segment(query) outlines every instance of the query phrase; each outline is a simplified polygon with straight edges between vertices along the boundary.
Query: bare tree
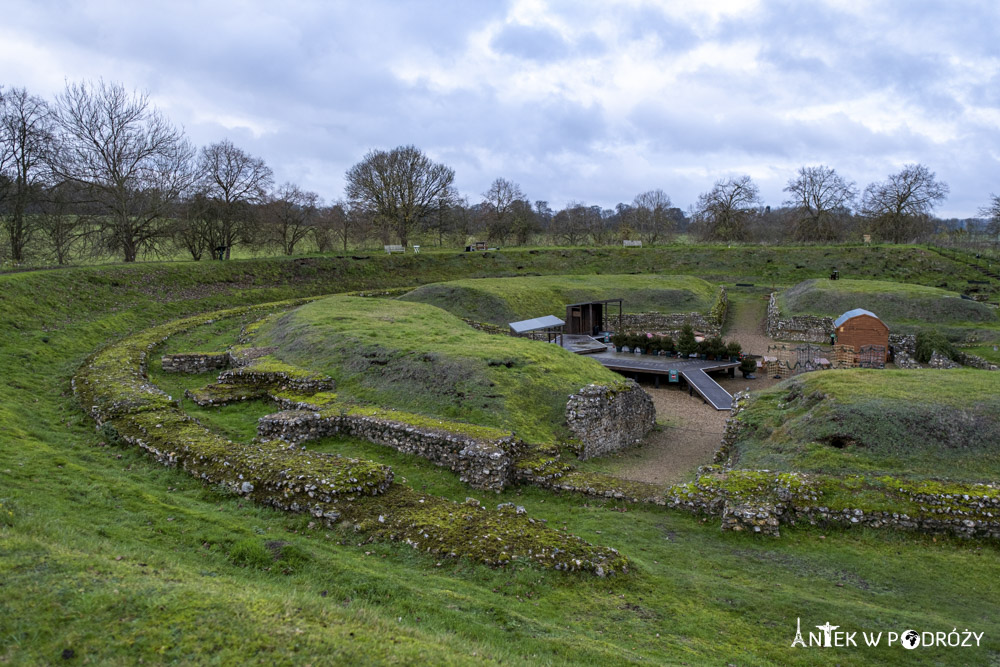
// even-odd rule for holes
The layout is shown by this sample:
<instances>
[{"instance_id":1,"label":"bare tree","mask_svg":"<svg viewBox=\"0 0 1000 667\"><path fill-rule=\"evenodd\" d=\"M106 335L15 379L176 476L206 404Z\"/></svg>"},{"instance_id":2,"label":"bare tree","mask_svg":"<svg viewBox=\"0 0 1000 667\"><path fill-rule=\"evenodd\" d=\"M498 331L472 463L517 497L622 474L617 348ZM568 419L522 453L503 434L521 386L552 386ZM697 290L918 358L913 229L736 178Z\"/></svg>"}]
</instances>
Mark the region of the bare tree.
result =
<instances>
[{"instance_id":1,"label":"bare tree","mask_svg":"<svg viewBox=\"0 0 1000 667\"><path fill-rule=\"evenodd\" d=\"M0 90L0 205L0 215L7 237L12 260L19 263L25 259L25 250L36 230L37 217L28 215L30 206L39 200L49 172L46 162L53 152L55 133L53 115L48 104L40 98L31 95L23 88L16 88L4 93Z\"/></svg>"},{"instance_id":2,"label":"bare tree","mask_svg":"<svg viewBox=\"0 0 1000 667\"><path fill-rule=\"evenodd\" d=\"M491 185L487 192L483 192L483 204L487 218L487 233L489 241L497 240L504 243L513 231L513 203L526 199L518 184L503 178L497 178Z\"/></svg>"},{"instance_id":3,"label":"bare tree","mask_svg":"<svg viewBox=\"0 0 1000 667\"><path fill-rule=\"evenodd\" d=\"M139 252L155 251L159 242L167 236L167 217L173 205L190 185L195 175L191 165L194 151L181 132L173 126L150 104L146 93L128 92L119 84L102 82L69 84L57 99L57 123L62 133L60 151L52 163L54 171L61 178L78 184L86 190L88 200L100 206L103 212L101 228L108 248L121 253L125 262L134 262Z\"/></svg>"},{"instance_id":4,"label":"bare tree","mask_svg":"<svg viewBox=\"0 0 1000 667\"><path fill-rule=\"evenodd\" d=\"M844 235L842 224L848 215L858 194L855 182L846 181L831 168L824 166L801 167L796 178L790 179L784 191L790 193L790 198L784 204L794 209L795 215L793 226L793 234L796 239L802 241L833 241L842 239Z\"/></svg>"},{"instance_id":5,"label":"bare tree","mask_svg":"<svg viewBox=\"0 0 1000 667\"><path fill-rule=\"evenodd\" d=\"M670 238L674 230L675 222L669 212L672 207L672 203L669 196L661 189L655 189L640 194L635 197L631 211L634 229L644 243L653 244Z\"/></svg>"},{"instance_id":6,"label":"bare tree","mask_svg":"<svg viewBox=\"0 0 1000 667\"><path fill-rule=\"evenodd\" d=\"M987 228L987 232L993 235L1000 235L1000 195L990 194L991 199L988 205L980 209L979 214L989 219Z\"/></svg>"},{"instance_id":7,"label":"bare tree","mask_svg":"<svg viewBox=\"0 0 1000 667\"><path fill-rule=\"evenodd\" d=\"M904 167L900 172L890 175L886 181L871 184L865 189L862 200L862 212L868 220L871 232L887 242L900 243L919 238L933 232L933 221L931 215L935 206L946 198L949 191L947 184L937 181L934 174L921 164L911 164Z\"/></svg>"},{"instance_id":8,"label":"bare tree","mask_svg":"<svg viewBox=\"0 0 1000 667\"><path fill-rule=\"evenodd\" d=\"M302 190L295 184L286 183L279 187L273 198L267 203L265 216L270 238L286 255L292 255L296 245L308 237L318 217L319 197L316 193Z\"/></svg>"},{"instance_id":9,"label":"bare tree","mask_svg":"<svg viewBox=\"0 0 1000 667\"><path fill-rule=\"evenodd\" d=\"M454 180L454 171L445 165L435 163L413 145L396 147L390 151L371 150L361 161L350 168L346 174L346 195L352 206L360 206L369 210L374 214L377 222L394 231L401 244L406 246L411 232L429 215L434 211L442 197L453 198L452 184Z\"/></svg>"},{"instance_id":10,"label":"bare tree","mask_svg":"<svg viewBox=\"0 0 1000 667\"><path fill-rule=\"evenodd\" d=\"M39 206L37 217L38 232L45 240L45 255L61 265L67 264L75 256L85 255L93 235L92 217L77 202L82 199L79 193L74 191L74 184L67 182L63 182L47 188Z\"/></svg>"},{"instance_id":11,"label":"bare tree","mask_svg":"<svg viewBox=\"0 0 1000 667\"><path fill-rule=\"evenodd\" d=\"M593 219L594 213L592 207L587 207L584 203L571 202L553 217L549 230L554 242L561 242L567 245L580 245L586 240L595 223ZM598 219L600 210L598 206Z\"/></svg>"},{"instance_id":12,"label":"bare tree","mask_svg":"<svg viewBox=\"0 0 1000 667\"><path fill-rule=\"evenodd\" d=\"M711 190L700 195L694 211L695 221L699 229L699 234L703 240L742 241L750 240L750 223L757 214L760 203L759 189L748 174L744 176L717 181Z\"/></svg>"},{"instance_id":13,"label":"bare tree","mask_svg":"<svg viewBox=\"0 0 1000 667\"><path fill-rule=\"evenodd\" d=\"M273 183L273 172L262 159L250 155L226 139L202 148L198 166L201 174L201 187L204 194L216 204L214 211L216 215L211 230L212 249L228 261L233 246L240 241L247 241L251 238L256 205L263 204Z\"/></svg>"}]
</instances>

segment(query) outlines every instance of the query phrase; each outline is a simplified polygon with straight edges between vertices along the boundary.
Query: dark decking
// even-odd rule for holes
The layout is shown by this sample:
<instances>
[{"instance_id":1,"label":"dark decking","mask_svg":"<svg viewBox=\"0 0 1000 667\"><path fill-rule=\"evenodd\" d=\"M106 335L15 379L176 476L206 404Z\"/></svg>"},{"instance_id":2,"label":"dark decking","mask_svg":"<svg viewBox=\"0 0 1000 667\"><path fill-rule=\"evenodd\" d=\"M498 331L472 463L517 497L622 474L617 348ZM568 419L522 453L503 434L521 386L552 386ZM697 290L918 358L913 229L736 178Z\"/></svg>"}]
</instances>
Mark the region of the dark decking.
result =
<instances>
[{"instance_id":1,"label":"dark decking","mask_svg":"<svg viewBox=\"0 0 1000 667\"><path fill-rule=\"evenodd\" d=\"M684 359L625 353L615 353L611 347L609 351L588 355L609 369L621 372L646 373L657 376L668 375L670 370L676 370L692 389L696 393L717 410L730 410L732 403L732 396L708 375L707 371L734 369L739 366L739 362Z\"/></svg>"}]
</instances>

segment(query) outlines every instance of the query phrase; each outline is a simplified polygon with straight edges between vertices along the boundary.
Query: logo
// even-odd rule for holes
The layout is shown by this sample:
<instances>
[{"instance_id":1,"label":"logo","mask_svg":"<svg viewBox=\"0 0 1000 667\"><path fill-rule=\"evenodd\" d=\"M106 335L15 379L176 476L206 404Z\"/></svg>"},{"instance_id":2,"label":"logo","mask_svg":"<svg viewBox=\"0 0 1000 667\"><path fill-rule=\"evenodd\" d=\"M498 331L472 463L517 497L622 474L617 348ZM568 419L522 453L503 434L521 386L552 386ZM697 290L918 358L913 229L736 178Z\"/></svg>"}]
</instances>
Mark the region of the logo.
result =
<instances>
[{"instance_id":1,"label":"logo","mask_svg":"<svg viewBox=\"0 0 1000 667\"><path fill-rule=\"evenodd\" d=\"M872 648L880 646L885 638L885 647L901 646L906 650L912 650L922 647L978 647L985 633L966 630L960 632L956 627L949 632L929 631L919 632L910 628L899 632L838 631L841 625L834 625L828 621L821 625L814 626L818 632L809 631L804 636L801 625L801 619L797 617L795 635L790 648L852 648L860 646Z\"/></svg>"}]
</instances>

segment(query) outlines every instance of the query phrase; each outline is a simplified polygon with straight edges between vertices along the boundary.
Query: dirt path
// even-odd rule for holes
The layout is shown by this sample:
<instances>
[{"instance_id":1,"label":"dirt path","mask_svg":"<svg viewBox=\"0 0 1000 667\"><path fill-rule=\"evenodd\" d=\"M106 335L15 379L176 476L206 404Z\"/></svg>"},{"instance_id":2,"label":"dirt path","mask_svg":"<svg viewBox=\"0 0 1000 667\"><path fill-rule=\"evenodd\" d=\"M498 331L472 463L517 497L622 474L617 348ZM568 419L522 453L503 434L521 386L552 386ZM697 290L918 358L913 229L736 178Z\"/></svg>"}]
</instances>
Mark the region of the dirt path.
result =
<instances>
[{"instance_id":1,"label":"dirt path","mask_svg":"<svg viewBox=\"0 0 1000 667\"><path fill-rule=\"evenodd\" d=\"M661 428L648 436L644 444L608 460L610 472L623 478L659 484L670 484L685 480L700 466L711 462L713 454L718 448L729 412L715 410L696 395L691 397L686 390L663 385L658 389L651 383L643 383L643 388L652 396ZM739 341L746 353L764 355L771 340L766 336L764 324L767 302L758 295L741 295L731 302L730 311L724 330L724 338ZM746 380L737 374L737 378L717 377L718 383L731 393L746 389L759 390L775 384L776 380L765 378Z\"/></svg>"}]
</instances>

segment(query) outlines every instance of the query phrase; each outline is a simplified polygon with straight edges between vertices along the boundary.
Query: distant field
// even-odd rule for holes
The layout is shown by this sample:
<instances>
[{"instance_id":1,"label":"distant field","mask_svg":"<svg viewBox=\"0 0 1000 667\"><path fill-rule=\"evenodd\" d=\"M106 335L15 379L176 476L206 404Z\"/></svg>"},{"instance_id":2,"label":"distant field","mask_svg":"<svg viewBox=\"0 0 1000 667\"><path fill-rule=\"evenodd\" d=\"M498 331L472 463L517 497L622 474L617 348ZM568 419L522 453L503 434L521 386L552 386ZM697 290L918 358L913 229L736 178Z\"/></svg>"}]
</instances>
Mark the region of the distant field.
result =
<instances>
[{"instance_id":1,"label":"distant field","mask_svg":"<svg viewBox=\"0 0 1000 667\"><path fill-rule=\"evenodd\" d=\"M502 325L515 321L547 315L564 317L566 304L622 298L624 312L706 312L710 310L717 295L718 287L694 276L660 275L603 275L566 275L508 278L503 280L487 279L461 280L425 285L403 296L401 300L425 303L440 307L460 317Z\"/></svg>"},{"instance_id":2,"label":"distant field","mask_svg":"<svg viewBox=\"0 0 1000 667\"><path fill-rule=\"evenodd\" d=\"M835 318L851 309L862 308L873 312L890 326L906 323L939 324L1000 324L1000 318L995 308L985 304L961 298L958 293L929 286L874 280L843 280L811 279L799 283L779 295L779 306L783 314L828 316Z\"/></svg>"},{"instance_id":3,"label":"distant field","mask_svg":"<svg viewBox=\"0 0 1000 667\"><path fill-rule=\"evenodd\" d=\"M569 434L564 432L564 414L567 397L589 383L619 384L622 378L594 361L554 346L530 340L496 336L476 331L451 314L426 304L352 297L331 297L302 306L262 327L254 343L277 346L276 357L291 364L330 375L336 380L338 397L457 421L512 430L530 442L552 442Z\"/></svg>"},{"instance_id":4,"label":"distant field","mask_svg":"<svg viewBox=\"0 0 1000 667\"><path fill-rule=\"evenodd\" d=\"M937 478L970 481L994 481L1000 478L1000 373L967 369L907 371L853 369L807 373L788 380L755 396L741 417L751 426L738 443L738 467L821 472L841 474L858 473Z\"/></svg>"}]
</instances>

